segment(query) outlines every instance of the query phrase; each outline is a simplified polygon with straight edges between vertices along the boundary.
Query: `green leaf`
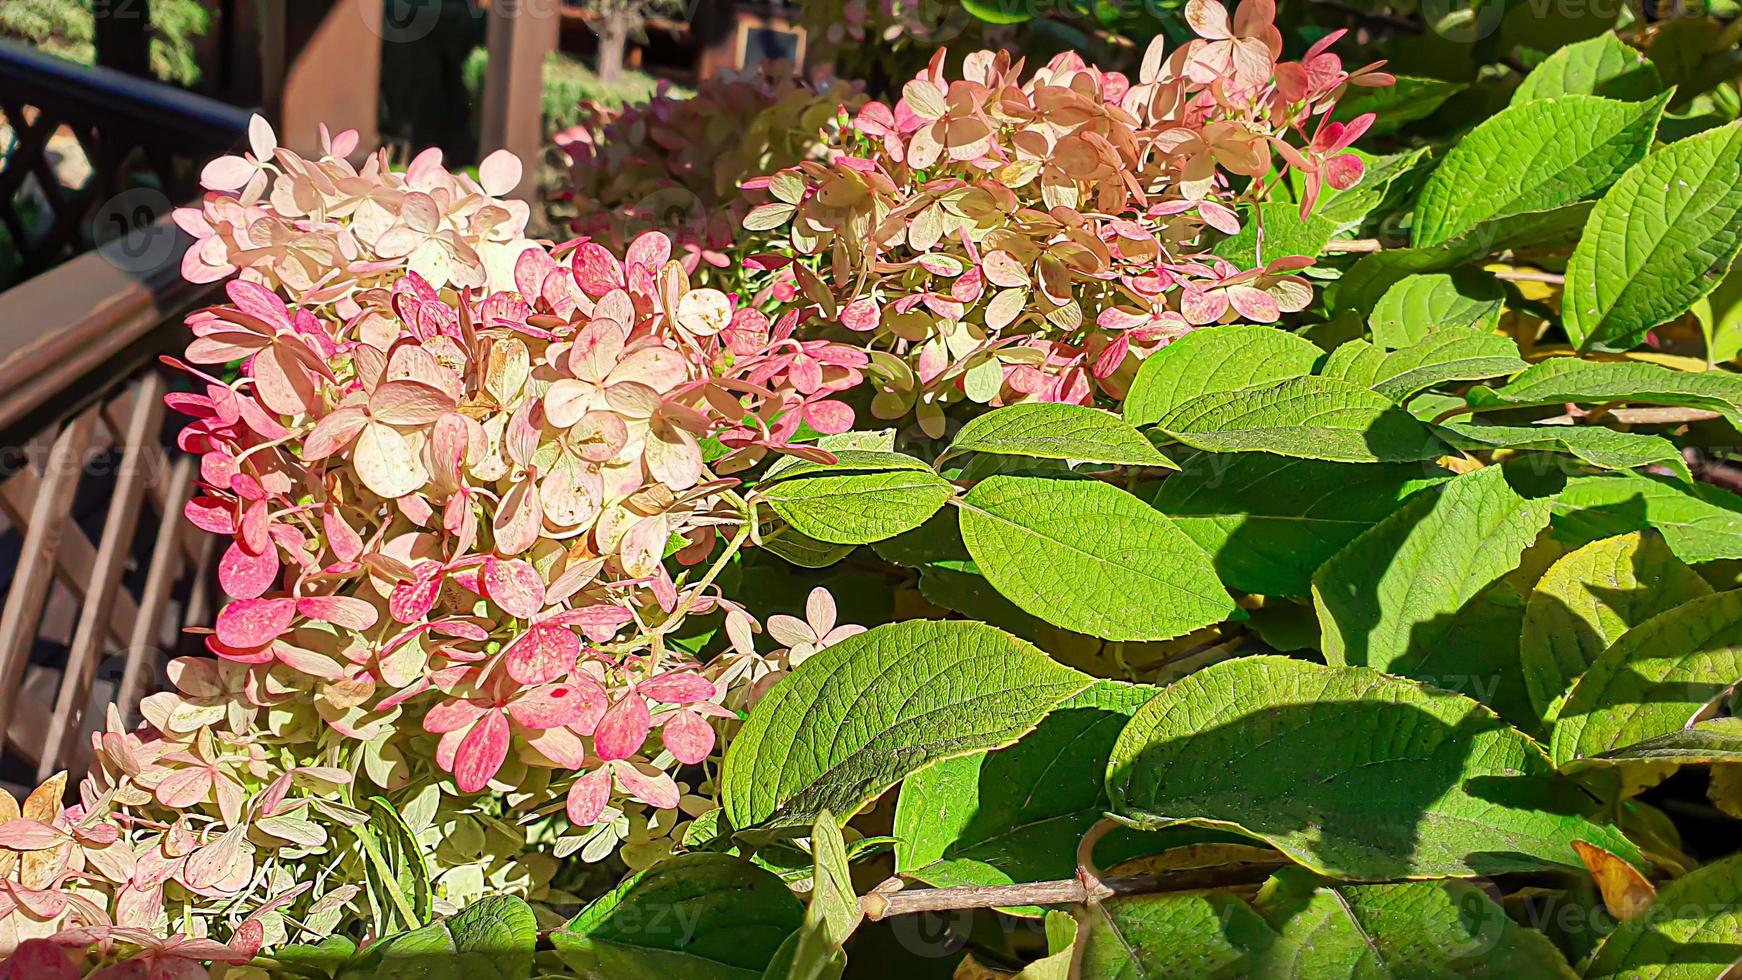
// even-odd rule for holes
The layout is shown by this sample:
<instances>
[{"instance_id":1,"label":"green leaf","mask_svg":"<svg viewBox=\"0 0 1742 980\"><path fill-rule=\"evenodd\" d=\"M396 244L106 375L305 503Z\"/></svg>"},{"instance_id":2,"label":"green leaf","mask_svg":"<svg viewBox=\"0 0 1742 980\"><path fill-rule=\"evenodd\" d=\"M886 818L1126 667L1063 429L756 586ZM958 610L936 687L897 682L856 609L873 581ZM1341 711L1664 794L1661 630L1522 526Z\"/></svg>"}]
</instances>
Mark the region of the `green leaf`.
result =
<instances>
[{"instance_id":1,"label":"green leaf","mask_svg":"<svg viewBox=\"0 0 1742 980\"><path fill-rule=\"evenodd\" d=\"M824 568L841 561L856 549L857 545L822 542L801 533L791 527L785 527L774 533L763 533L762 547L792 564L806 568Z\"/></svg>"},{"instance_id":2,"label":"green leaf","mask_svg":"<svg viewBox=\"0 0 1742 980\"><path fill-rule=\"evenodd\" d=\"M1541 748L1473 700L1364 668L1322 666L1282 657L1264 656L1224 660L1173 683L1138 711L1115 745L1107 778L1114 813L1140 826L1152 829L1184 824L1235 830L1269 843L1317 873L1348 880L1481 875L1529 869L1582 867L1570 843L1583 839L1634 860L1638 852L1617 833L1577 816L1584 797L1557 777Z\"/></svg>"},{"instance_id":3,"label":"green leaf","mask_svg":"<svg viewBox=\"0 0 1742 980\"><path fill-rule=\"evenodd\" d=\"M1107 412L1073 404L1030 402L996 409L969 421L955 436L943 458L965 452L970 452L1177 469L1175 465L1127 422Z\"/></svg>"},{"instance_id":4,"label":"green leaf","mask_svg":"<svg viewBox=\"0 0 1742 980\"><path fill-rule=\"evenodd\" d=\"M1369 666L1450 689L1471 690L1512 718L1527 701L1517 670L1516 626L1505 644L1497 644L1485 631L1478 600L1488 588L1517 566L1519 556L1549 522L1550 501L1525 499L1510 486L1501 467L1489 466L1414 495L1399 509L1321 566L1313 581L1313 595L1323 633L1323 650L1327 663Z\"/></svg>"},{"instance_id":5,"label":"green leaf","mask_svg":"<svg viewBox=\"0 0 1742 980\"><path fill-rule=\"evenodd\" d=\"M1362 155L1366 165L1364 174L1358 184L1344 191L1326 188L1314 213L1330 221L1340 230L1360 226L1377 211L1381 216L1390 198L1407 193L1417 177L1416 170L1430 158L1430 148L1423 147L1382 156Z\"/></svg>"},{"instance_id":6,"label":"green leaf","mask_svg":"<svg viewBox=\"0 0 1742 980\"><path fill-rule=\"evenodd\" d=\"M1601 754L1594 759L1600 762L1624 762L1715 763L1742 762L1742 718L1727 716L1703 722Z\"/></svg>"},{"instance_id":7,"label":"green leaf","mask_svg":"<svg viewBox=\"0 0 1742 980\"><path fill-rule=\"evenodd\" d=\"M980 623L911 621L880 626L841 641L808 659L761 701L727 751L722 777L723 805L732 827L809 825L824 808L846 819L899 780L932 762L1008 744L1030 730L1053 706L1089 685L1088 676L1057 664L1033 646Z\"/></svg>"},{"instance_id":8,"label":"green leaf","mask_svg":"<svg viewBox=\"0 0 1742 980\"><path fill-rule=\"evenodd\" d=\"M943 506L955 489L922 461L897 453L856 450L841 452L835 467L804 460L774 471L759 484L758 493L782 519L804 535L821 542L845 545L870 543L919 527Z\"/></svg>"},{"instance_id":9,"label":"green leaf","mask_svg":"<svg viewBox=\"0 0 1742 980\"><path fill-rule=\"evenodd\" d=\"M812 888L802 927L776 957L765 974L768 980L822 980L840 976L846 961L842 947L859 924L862 914L852 883L845 843L835 816L824 809L813 825L810 839L813 858Z\"/></svg>"},{"instance_id":10,"label":"green leaf","mask_svg":"<svg viewBox=\"0 0 1742 980\"><path fill-rule=\"evenodd\" d=\"M1660 613L1712 591L1704 579L1677 559L1657 534L1636 532L1594 542L1560 558L1534 587L1527 602L1520 645L1520 659L1530 700L1539 718L1548 719L1550 706L1589 668L1592 662L1627 630Z\"/></svg>"},{"instance_id":11,"label":"green leaf","mask_svg":"<svg viewBox=\"0 0 1742 980\"><path fill-rule=\"evenodd\" d=\"M1556 357L1537 363L1497 390L1479 385L1468 392L1469 405L1477 410L1577 403L1638 403L1671 405L1716 411L1742 428L1742 375L1720 370L1697 372L1678 371L1658 364L1639 361L1595 361L1569 357Z\"/></svg>"},{"instance_id":12,"label":"green leaf","mask_svg":"<svg viewBox=\"0 0 1742 980\"><path fill-rule=\"evenodd\" d=\"M1515 215L1487 221L1453 239L1431 246L1380 251L1362 258L1326 290L1326 303L1332 311L1352 310L1368 315L1388 289L1410 275L1451 270L1492 254L1511 249L1558 246L1574 241L1593 207L1590 202L1581 202L1552 210Z\"/></svg>"},{"instance_id":13,"label":"green leaf","mask_svg":"<svg viewBox=\"0 0 1742 980\"><path fill-rule=\"evenodd\" d=\"M758 980L785 938L803 924L804 908L777 876L743 859L716 853L692 853L668 859L632 876L583 910L550 937L562 962L582 976L629 980L664 980L675 976L691 980Z\"/></svg>"},{"instance_id":14,"label":"green leaf","mask_svg":"<svg viewBox=\"0 0 1742 980\"><path fill-rule=\"evenodd\" d=\"M1206 394L1236 390L1309 374L1323 353L1312 342L1272 327L1249 325L1232 325L1194 330L1144 360L1123 406L1124 419L1132 425L1152 424L1178 406Z\"/></svg>"},{"instance_id":15,"label":"green leaf","mask_svg":"<svg viewBox=\"0 0 1742 980\"><path fill-rule=\"evenodd\" d=\"M1446 448L1426 425L1398 407L1390 399L1372 389L1338 379L1312 376L1292 378L1265 386L1208 394L1174 408L1157 422L1158 428L1186 445L1212 452L1265 452L1284 456L1345 462L1394 462L1430 459L1443 454Z\"/></svg>"},{"instance_id":16,"label":"green leaf","mask_svg":"<svg viewBox=\"0 0 1742 980\"><path fill-rule=\"evenodd\" d=\"M1102 679L1057 707L1034 730L1008 748L944 761L910 776L902 785L894 823L897 872L937 887L1007 884L1068 878L1075 874L1077 844L1109 807L1103 779L1112 745L1132 715L1156 689Z\"/></svg>"},{"instance_id":17,"label":"green leaf","mask_svg":"<svg viewBox=\"0 0 1742 980\"><path fill-rule=\"evenodd\" d=\"M538 938L536 916L524 900L513 896L493 896L474 902L451 918L379 940L345 966L338 976L342 980L521 980L531 977Z\"/></svg>"},{"instance_id":18,"label":"green leaf","mask_svg":"<svg viewBox=\"0 0 1742 980\"><path fill-rule=\"evenodd\" d=\"M1599 946L1583 974L1589 980L1708 980L1719 976L1742 956L1742 856L1733 856L1698 869L1665 885L1647 911L1620 924Z\"/></svg>"},{"instance_id":19,"label":"green leaf","mask_svg":"<svg viewBox=\"0 0 1742 980\"><path fill-rule=\"evenodd\" d=\"M1361 88L1353 90L1337 104L1333 117L1336 121L1347 122L1367 112L1375 112L1377 117L1370 131L1374 136L1390 133L1432 114L1451 97L1468 88L1467 84L1436 79L1399 75L1394 85L1378 88Z\"/></svg>"},{"instance_id":20,"label":"green leaf","mask_svg":"<svg viewBox=\"0 0 1742 980\"><path fill-rule=\"evenodd\" d=\"M1473 380L1517 373L1529 366L1518 355L1516 344L1508 337L1456 327L1435 329L1420 341L1398 350L1386 352L1361 339L1340 345L1329 356L1319 374L1371 388L1399 404L1422 390L1454 380Z\"/></svg>"},{"instance_id":21,"label":"green leaf","mask_svg":"<svg viewBox=\"0 0 1742 980\"><path fill-rule=\"evenodd\" d=\"M1742 353L1742 262L1733 267L1720 284L1710 293L1695 303L1691 310L1701 326L1706 344L1707 363L1714 365L1734 360Z\"/></svg>"},{"instance_id":22,"label":"green leaf","mask_svg":"<svg viewBox=\"0 0 1742 980\"><path fill-rule=\"evenodd\" d=\"M1568 265L1563 303L1564 325L1570 339L1581 349L1601 344L1622 348L1635 346L1651 328L1682 314L1717 285L1742 248L1742 123L1736 123L1669 144L1631 168L1597 204Z\"/></svg>"},{"instance_id":23,"label":"green leaf","mask_svg":"<svg viewBox=\"0 0 1742 980\"><path fill-rule=\"evenodd\" d=\"M364 878L379 929L388 932L416 929L429 920L432 888L426 863L416 836L392 804L380 797L371 797L366 804L371 822L355 828L365 852Z\"/></svg>"},{"instance_id":24,"label":"green leaf","mask_svg":"<svg viewBox=\"0 0 1742 980\"><path fill-rule=\"evenodd\" d=\"M1612 184L1648 153L1668 95L1646 103L1623 102L1584 95L1566 95L1511 106L1484 120L1452 147L1423 187L1415 212L1411 241L1418 248L1443 243L1469 231L1482 222L1518 214L1551 210L1596 195Z\"/></svg>"},{"instance_id":25,"label":"green leaf","mask_svg":"<svg viewBox=\"0 0 1742 980\"><path fill-rule=\"evenodd\" d=\"M1438 426L1442 438L1455 447L1468 450L1529 449L1567 453L1593 466L1605 469L1626 470L1648 466L1665 466L1685 481L1692 482L1686 461L1675 444L1662 436L1613 430L1601 425L1526 425L1514 426L1448 422Z\"/></svg>"},{"instance_id":26,"label":"green leaf","mask_svg":"<svg viewBox=\"0 0 1742 980\"><path fill-rule=\"evenodd\" d=\"M1033 643L1038 638L1037 619L1011 602L989 583L972 562L949 560L927 565L919 569L918 589L922 597L938 607L962 614L966 618L987 623Z\"/></svg>"},{"instance_id":27,"label":"green leaf","mask_svg":"<svg viewBox=\"0 0 1742 980\"><path fill-rule=\"evenodd\" d=\"M1033 19L1033 12L1027 4L1008 0L961 0L962 8L978 19L994 25L1011 25L1025 23Z\"/></svg>"},{"instance_id":28,"label":"green leaf","mask_svg":"<svg viewBox=\"0 0 1742 980\"><path fill-rule=\"evenodd\" d=\"M996 476L977 484L963 500L959 516L963 539L980 572L1007 598L1026 611L1064 629L1115 640L1162 640L1179 636L1234 615L1236 607L1216 577L1208 555L1164 516L1126 492L1098 481Z\"/></svg>"},{"instance_id":29,"label":"green leaf","mask_svg":"<svg viewBox=\"0 0 1742 980\"><path fill-rule=\"evenodd\" d=\"M1742 498L1703 483L1685 487L1663 479L1638 475L1585 477L1572 479L1556 497L1553 507L1554 537L1574 548L1598 539L1650 528L1659 530L1675 556L1690 564L1729 558L1742 558Z\"/></svg>"},{"instance_id":30,"label":"green leaf","mask_svg":"<svg viewBox=\"0 0 1742 980\"><path fill-rule=\"evenodd\" d=\"M356 943L348 937L341 935L326 936L318 943L300 943L273 947L271 958L279 967L288 971L291 975L324 978L331 978L357 953Z\"/></svg>"},{"instance_id":31,"label":"green leaf","mask_svg":"<svg viewBox=\"0 0 1742 980\"><path fill-rule=\"evenodd\" d=\"M1375 344L1392 349L1409 347L1426 339L1431 331L1455 328L1491 333L1498 325L1506 293L1497 278L1480 270L1460 269L1447 273L1426 273L1406 276L1388 288L1379 299L1368 319Z\"/></svg>"},{"instance_id":32,"label":"green leaf","mask_svg":"<svg viewBox=\"0 0 1742 980\"><path fill-rule=\"evenodd\" d=\"M838 462L828 463L797 456L782 456L771 465L758 482L758 486L767 486L780 480L793 477L868 472L899 471L926 471L932 469L923 460L888 449L865 446L819 444L819 448L827 449L836 456ZM830 437L825 441L831 443L841 437ZM856 432L842 435L861 435ZM877 436L872 433L863 433L867 436Z\"/></svg>"},{"instance_id":33,"label":"green leaf","mask_svg":"<svg viewBox=\"0 0 1742 980\"><path fill-rule=\"evenodd\" d=\"M1212 253L1245 268L1261 267L1279 258L1298 256L1317 257L1336 233L1337 224L1315 212L1302 219L1298 205L1286 202L1267 202L1256 206L1246 205L1240 210L1241 230L1212 247ZM1261 230L1263 236L1261 256L1259 237Z\"/></svg>"},{"instance_id":34,"label":"green leaf","mask_svg":"<svg viewBox=\"0 0 1742 980\"><path fill-rule=\"evenodd\" d=\"M1263 454L1204 454L1193 457L1179 474L1162 481L1154 505L1213 557L1218 576L1228 587L1244 592L1273 596L1308 597L1314 571L1345 545L1395 510L1407 495L1437 479L1420 464L1359 465L1294 459Z\"/></svg>"},{"instance_id":35,"label":"green leaf","mask_svg":"<svg viewBox=\"0 0 1742 980\"><path fill-rule=\"evenodd\" d=\"M1512 96L1512 105L1569 94L1593 95L1630 101L1649 99L1663 90L1664 84L1655 67L1649 59L1611 33L1607 33L1560 48L1529 73Z\"/></svg>"},{"instance_id":36,"label":"green leaf","mask_svg":"<svg viewBox=\"0 0 1742 980\"><path fill-rule=\"evenodd\" d=\"M1297 868L1282 870L1262 887L1255 906L1279 936L1259 959L1259 975L1275 980L1314 980L1325 977L1485 977L1576 978L1576 974L1546 935L1516 924L1477 884L1461 881L1358 885L1328 882Z\"/></svg>"},{"instance_id":37,"label":"green leaf","mask_svg":"<svg viewBox=\"0 0 1742 980\"><path fill-rule=\"evenodd\" d=\"M1240 899L1223 891L1188 894L1154 894L1113 898L1086 907L1080 915L1083 921L1079 937L1081 977L1097 980L1233 980L1250 976L1252 954L1275 939L1266 923Z\"/></svg>"},{"instance_id":38,"label":"green leaf","mask_svg":"<svg viewBox=\"0 0 1742 980\"><path fill-rule=\"evenodd\" d=\"M1605 649L1576 683L1556 718L1550 748L1558 763L1590 758L1679 729L1742 677L1742 590L1699 596L1632 627Z\"/></svg>"}]
</instances>

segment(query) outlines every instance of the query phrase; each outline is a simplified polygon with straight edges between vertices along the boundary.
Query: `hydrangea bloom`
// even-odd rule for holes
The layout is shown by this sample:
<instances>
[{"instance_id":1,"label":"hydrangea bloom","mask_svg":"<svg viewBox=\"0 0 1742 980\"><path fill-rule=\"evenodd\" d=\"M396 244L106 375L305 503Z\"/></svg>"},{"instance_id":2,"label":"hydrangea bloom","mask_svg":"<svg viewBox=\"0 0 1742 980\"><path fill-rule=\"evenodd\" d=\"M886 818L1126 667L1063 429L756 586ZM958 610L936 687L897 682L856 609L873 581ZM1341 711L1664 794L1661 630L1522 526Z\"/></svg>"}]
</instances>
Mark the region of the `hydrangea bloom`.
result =
<instances>
[{"instance_id":1,"label":"hydrangea bloom","mask_svg":"<svg viewBox=\"0 0 1742 980\"><path fill-rule=\"evenodd\" d=\"M1193 327L1239 318L1266 323L1306 306L1311 289L1294 273L1308 262L1288 257L1246 270L1207 254L1214 240L1241 230L1235 205L1264 198L1287 167L1302 171L1308 191L1301 209L1310 208L1321 185L1346 188L1361 177L1360 159L1343 151L1372 119L1327 123L1328 113L1347 86L1388 84L1376 65L1346 73L1325 39L1300 63L1282 62L1271 0L1244 0L1231 20L1217 0L1192 0L1186 15L1200 37L1168 53L1157 38L1135 80L1062 54L1029 75L1004 52L967 55L960 78L947 78L941 50L894 104L867 102L830 153L747 183L773 197L746 215L747 230L779 233L803 293L822 309L823 336L836 324L863 335L880 392L871 409L881 419L916 414L928 433L942 433L944 406L964 399L993 406L1028 400L1089 403L1097 394L1121 398L1141 358Z\"/></svg>"},{"instance_id":2,"label":"hydrangea bloom","mask_svg":"<svg viewBox=\"0 0 1742 980\"><path fill-rule=\"evenodd\" d=\"M689 615L722 607L714 573L751 536L745 504L723 473L774 451L830 458L792 440L803 421L829 432L850 427L854 412L834 397L861 382L867 357L852 347L793 338L794 316L777 325L714 288L695 288L663 233L637 235L621 253L586 239L554 247L525 238L525 208L497 198L519 180L519 163L498 154L473 179L449 173L428 153L396 173L379 154L357 169L343 159L356 138L342 133L313 161L284 150L257 119L249 153L210 164L206 200L176 219L199 237L184 268L194 279L227 276L226 302L188 317L193 339L181 361L196 383L166 401L191 419L177 441L200 459L197 491L184 510L191 523L228 539L216 572L228 600L203 640L212 657L174 661L170 689L145 699L143 729L128 732L112 714L75 808L58 808L64 775L0 824L0 860L22 870L0 876L0 927L12 941L44 937L99 956L116 943L153 961L245 959L292 928L273 910L292 902L301 928L316 932L362 913L363 856L354 827L379 825L378 796L433 853L437 909L451 911L487 889L540 896L556 870L556 852L602 858L618 842L673 823L642 811L676 812L687 792L679 770L714 755L732 686L665 639ZM180 930L193 945L147 941Z\"/></svg>"}]
</instances>

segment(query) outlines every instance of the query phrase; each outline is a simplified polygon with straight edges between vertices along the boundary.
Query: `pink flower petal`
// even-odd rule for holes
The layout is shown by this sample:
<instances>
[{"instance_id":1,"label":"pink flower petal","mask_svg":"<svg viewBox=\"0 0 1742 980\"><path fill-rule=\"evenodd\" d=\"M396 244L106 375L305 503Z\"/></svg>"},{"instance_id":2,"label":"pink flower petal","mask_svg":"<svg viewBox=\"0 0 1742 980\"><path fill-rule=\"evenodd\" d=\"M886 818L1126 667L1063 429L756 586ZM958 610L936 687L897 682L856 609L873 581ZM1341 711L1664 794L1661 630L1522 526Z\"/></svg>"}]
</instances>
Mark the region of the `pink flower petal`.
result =
<instances>
[{"instance_id":1,"label":"pink flower petal","mask_svg":"<svg viewBox=\"0 0 1742 980\"><path fill-rule=\"evenodd\" d=\"M583 827L590 826L598 822L609 801L613 785L612 773L610 767L602 767L580 777L571 787L566 800L566 813L573 824Z\"/></svg>"},{"instance_id":2,"label":"pink flower petal","mask_svg":"<svg viewBox=\"0 0 1742 980\"><path fill-rule=\"evenodd\" d=\"M345 596L318 596L299 599L296 605L297 612L304 617L334 624L353 630L367 630L375 625L379 617L376 608L360 598Z\"/></svg>"},{"instance_id":3,"label":"pink flower petal","mask_svg":"<svg viewBox=\"0 0 1742 980\"><path fill-rule=\"evenodd\" d=\"M221 557L218 568L219 583L225 593L237 599L256 599L272 588L278 578L280 563L276 548L269 547L256 554L252 554L242 547L240 542L232 542Z\"/></svg>"},{"instance_id":4,"label":"pink flower petal","mask_svg":"<svg viewBox=\"0 0 1742 980\"><path fill-rule=\"evenodd\" d=\"M602 297L612 290L626 285L622 266L609 250L597 243L587 242L578 247L572 256L572 268L575 281L587 295L596 299Z\"/></svg>"},{"instance_id":5,"label":"pink flower petal","mask_svg":"<svg viewBox=\"0 0 1742 980\"><path fill-rule=\"evenodd\" d=\"M482 574L482 582L486 596L511 615L521 619L530 619L543 608L545 597L544 582L535 567L523 560L502 561L493 557L485 561Z\"/></svg>"},{"instance_id":6,"label":"pink flower petal","mask_svg":"<svg viewBox=\"0 0 1742 980\"><path fill-rule=\"evenodd\" d=\"M508 720L501 711L489 710L460 742L455 755L453 772L458 790L467 794L479 792L500 769L507 756L510 738Z\"/></svg>"},{"instance_id":7,"label":"pink flower petal","mask_svg":"<svg viewBox=\"0 0 1742 980\"><path fill-rule=\"evenodd\" d=\"M429 560L416 565L414 581L398 583L393 589L389 601L389 613L396 622L407 624L420 620L431 611L440 592L444 570L439 562Z\"/></svg>"},{"instance_id":8,"label":"pink flower petal","mask_svg":"<svg viewBox=\"0 0 1742 980\"><path fill-rule=\"evenodd\" d=\"M647 698L666 704L686 704L713 698L716 692L715 683L698 674L690 672L675 672L660 675L636 685L636 690Z\"/></svg>"},{"instance_id":9,"label":"pink flower petal","mask_svg":"<svg viewBox=\"0 0 1742 980\"><path fill-rule=\"evenodd\" d=\"M586 706L585 696L580 688L572 685L557 684L524 692L508 705L507 710L515 722L529 729L542 730L566 725L577 719Z\"/></svg>"},{"instance_id":10,"label":"pink flower petal","mask_svg":"<svg viewBox=\"0 0 1742 980\"><path fill-rule=\"evenodd\" d=\"M0 980L79 980L80 971L59 945L49 939L31 939L21 942L0 968Z\"/></svg>"},{"instance_id":11,"label":"pink flower petal","mask_svg":"<svg viewBox=\"0 0 1742 980\"><path fill-rule=\"evenodd\" d=\"M626 759L640 750L652 728L648 703L641 695L632 692L626 695L608 708L593 733L596 755L607 761Z\"/></svg>"},{"instance_id":12,"label":"pink flower petal","mask_svg":"<svg viewBox=\"0 0 1742 980\"><path fill-rule=\"evenodd\" d=\"M665 746L677 760L687 765L694 765L707 758L715 745L715 732L707 722L693 711L684 710L679 712L666 722L662 730L662 739Z\"/></svg>"},{"instance_id":13,"label":"pink flower petal","mask_svg":"<svg viewBox=\"0 0 1742 980\"><path fill-rule=\"evenodd\" d=\"M632 798L660 809L674 809L680 801L680 793L674 780L667 774L650 775L634 765L619 761L612 766L618 783Z\"/></svg>"},{"instance_id":14,"label":"pink flower petal","mask_svg":"<svg viewBox=\"0 0 1742 980\"><path fill-rule=\"evenodd\" d=\"M216 635L223 644L235 647L253 647L268 643L289 630L296 615L297 600L289 598L266 599L252 598L233 601L222 610L216 620Z\"/></svg>"},{"instance_id":15,"label":"pink flower petal","mask_svg":"<svg viewBox=\"0 0 1742 980\"><path fill-rule=\"evenodd\" d=\"M568 627L539 624L525 631L507 647L505 659L508 676L523 684L542 684L559 678L571 671L581 652L581 645L578 638Z\"/></svg>"}]
</instances>

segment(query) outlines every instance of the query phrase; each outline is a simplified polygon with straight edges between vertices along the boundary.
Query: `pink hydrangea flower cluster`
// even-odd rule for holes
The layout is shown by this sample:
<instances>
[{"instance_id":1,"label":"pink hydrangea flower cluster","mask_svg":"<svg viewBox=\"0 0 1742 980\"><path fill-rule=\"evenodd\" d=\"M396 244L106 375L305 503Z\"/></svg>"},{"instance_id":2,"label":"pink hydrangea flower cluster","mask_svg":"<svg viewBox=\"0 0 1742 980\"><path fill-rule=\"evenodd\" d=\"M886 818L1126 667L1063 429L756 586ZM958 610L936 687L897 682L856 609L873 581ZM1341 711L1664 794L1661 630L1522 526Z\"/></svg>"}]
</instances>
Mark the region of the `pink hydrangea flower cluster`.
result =
<instances>
[{"instance_id":1,"label":"pink hydrangea flower cluster","mask_svg":"<svg viewBox=\"0 0 1742 980\"><path fill-rule=\"evenodd\" d=\"M715 550L720 527L738 521L704 459L703 439L729 447L722 463L787 445L801 419L826 432L850 427L852 411L831 396L860 382L864 355L825 343L802 343L716 289L694 288L663 233L641 234L620 258L595 241L549 252L522 239L522 216L487 195L511 187L514 168L492 157L478 186L426 162L403 177L378 166L348 180L336 152L312 164L278 149L269 209L243 230L268 225L279 242L313 235L355 260L302 284L294 251L214 250L221 232L197 246L204 268L245 270L228 288L230 303L190 317L193 365L244 364L234 385L204 374L206 393L173 397L174 406L195 417L180 442L201 457L202 493L187 506L190 521L233 540L219 565L220 582L231 597L206 644L220 659L261 668L279 663L310 679L334 729L353 736L408 713L440 740L434 758L463 794L483 790L513 750L534 763L577 772L568 813L580 825L596 820L614 791L660 807L676 806L676 785L648 760L653 729L676 762L697 763L714 747L708 718L722 694L682 658L661 650L657 625L700 601L699 587L672 581L664 557L695 565ZM256 154L212 164L220 192L268 166ZM210 226L262 189L252 175L237 197L209 195L203 217ZM490 244L523 243L504 282L489 269ZM368 234L359 231L362 207L372 208Z\"/></svg>"},{"instance_id":2,"label":"pink hydrangea flower cluster","mask_svg":"<svg viewBox=\"0 0 1742 980\"><path fill-rule=\"evenodd\" d=\"M497 806L538 808L578 835L641 809L673 811L685 792L677 771L712 755L734 686L665 640L689 615L735 607L713 583L724 562L752 537L747 506L725 474L775 452L833 458L792 440L804 427L838 433L855 421L839 394L861 383L868 358L854 347L793 337L796 314L776 324L717 289L694 287L664 234L642 233L620 253L587 239L554 247L525 238L526 208L500 199L520 178L513 157L492 156L475 179L447 172L428 154L396 173L379 154L357 169L344 159L356 137L341 133L312 161L283 148L257 119L249 153L209 165L205 200L176 219L198 238L184 267L195 280L229 276L225 302L188 317L193 338L180 361L195 383L165 400L190 419L177 444L199 458L198 486L184 513L195 526L227 539L216 573L227 600L203 640L211 656L172 663L173 688L144 700L145 727L129 732L112 712L75 807L59 809L64 775L11 820L1 811L0 870L1 949L44 936L77 950L118 942L152 959L247 960L267 927L284 937L273 903L296 901L299 922L335 921L357 897L363 858L341 844L375 795L394 793L438 849L492 818L522 836L453 863L530 894L556 870L531 861L525 829L491 816ZM187 947L145 941L168 920L200 941Z\"/></svg>"},{"instance_id":3,"label":"pink hydrangea flower cluster","mask_svg":"<svg viewBox=\"0 0 1742 980\"><path fill-rule=\"evenodd\" d=\"M880 392L871 409L881 419L915 414L929 433L941 433L945 406L964 399L993 406L1032 399L1087 404L1097 395L1121 398L1141 358L1192 328L1238 318L1269 323L1308 304L1312 292L1297 272L1311 260L1283 255L1245 270L1208 253L1215 240L1240 231L1239 203L1264 199L1288 168L1302 175L1304 214L1325 185L1346 189L1362 176L1360 159L1344 150L1369 126L1372 116L1332 123L1328 115L1348 86L1389 84L1375 64L1350 73L1329 49L1339 35L1324 38L1299 62L1283 62L1271 0L1243 0L1232 21L1218 0L1191 0L1186 16L1200 37L1170 52L1156 39L1134 80L1063 54L1030 74L1004 52L978 51L964 59L961 78L946 77L942 50L893 105L872 101L861 108L827 160L806 161L746 184L772 197L745 216L747 230L778 234L804 293L824 310L823 322L863 335Z\"/></svg>"}]
</instances>

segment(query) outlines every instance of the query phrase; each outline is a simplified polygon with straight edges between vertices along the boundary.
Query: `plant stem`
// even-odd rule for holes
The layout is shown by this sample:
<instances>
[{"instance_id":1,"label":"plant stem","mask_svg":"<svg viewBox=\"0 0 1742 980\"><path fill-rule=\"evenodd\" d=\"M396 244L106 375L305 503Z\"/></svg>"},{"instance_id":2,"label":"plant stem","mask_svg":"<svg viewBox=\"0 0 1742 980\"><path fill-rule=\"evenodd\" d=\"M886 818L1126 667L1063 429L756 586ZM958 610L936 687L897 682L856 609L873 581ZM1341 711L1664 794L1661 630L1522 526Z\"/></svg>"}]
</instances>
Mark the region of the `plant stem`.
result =
<instances>
[{"instance_id":1,"label":"plant stem","mask_svg":"<svg viewBox=\"0 0 1742 980\"><path fill-rule=\"evenodd\" d=\"M887 892L874 891L860 899L861 908L867 918L874 921L897 915L952 910L1037 905L1063 905L1080 904L1120 896L1195 891L1263 882L1275 870L1273 865L1257 865L1175 871L1163 874L1147 874L1068 879L997 886L967 886Z\"/></svg>"}]
</instances>

